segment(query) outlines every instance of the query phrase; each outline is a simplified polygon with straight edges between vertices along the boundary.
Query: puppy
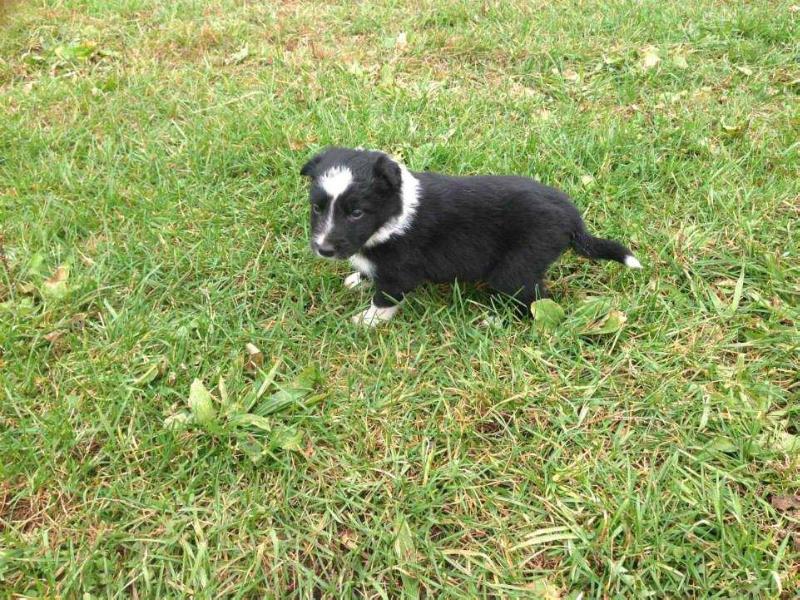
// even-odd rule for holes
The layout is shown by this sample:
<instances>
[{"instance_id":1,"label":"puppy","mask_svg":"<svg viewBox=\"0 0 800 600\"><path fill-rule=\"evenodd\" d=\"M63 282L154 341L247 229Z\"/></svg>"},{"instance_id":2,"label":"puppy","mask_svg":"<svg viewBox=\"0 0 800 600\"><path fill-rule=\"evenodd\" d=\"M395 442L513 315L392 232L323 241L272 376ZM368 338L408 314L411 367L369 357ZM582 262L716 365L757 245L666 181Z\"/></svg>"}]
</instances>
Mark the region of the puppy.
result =
<instances>
[{"instance_id":1,"label":"puppy","mask_svg":"<svg viewBox=\"0 0 800 600\"><path fill-rule=\"evenodd\" d=\"M592 236L588 233L578 212L566 194L528 178L512 176L453 177L429 172L412 172L383 152L331 147L311 158L301 169L301 175L311 178L311 249L321 257L333 259L348 259L356 271L345 279L345 286L353 288L368 280L374 281L375 291L370 308L353 318L356 323L371 326L392 319L405 295L423 282L481 281L500 292L514 297L526 314L531 301L548 296L543 279L548 268L568 247L587 258L615 260L631 268L641 268L640 262L621 243Z\"/></svg>"}]
</instances>

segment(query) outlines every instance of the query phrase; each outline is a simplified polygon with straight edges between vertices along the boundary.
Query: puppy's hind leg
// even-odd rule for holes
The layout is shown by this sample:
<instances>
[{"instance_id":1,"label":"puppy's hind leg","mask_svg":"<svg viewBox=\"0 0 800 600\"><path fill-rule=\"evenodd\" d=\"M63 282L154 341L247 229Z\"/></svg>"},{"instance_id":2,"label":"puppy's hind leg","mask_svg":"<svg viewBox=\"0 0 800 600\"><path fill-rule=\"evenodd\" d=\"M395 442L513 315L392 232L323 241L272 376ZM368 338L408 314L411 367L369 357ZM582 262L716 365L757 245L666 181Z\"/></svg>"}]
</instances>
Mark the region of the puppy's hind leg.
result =
<instances>
[{"instance_id":1,"label":"puppy's hind leg","mask_svg":"<svg viewBox=\"0 0 800 600\"><path fill-rule=\"evenodd\" d=\"M549 292L543 280L544 270L540 265L534 265L531 269L530 260L521 260L507 260L497 266L487 279L487 283L495 290L512 297L516 302L516 307L519 313L524 316L530 315L530 304L537 300L549 297Z\"/></svg>"},{"instance_id":2,"label":"puppy's hind leg","mask_svg":"<svg viewBox=\"0 0 800 600\"><path fill-rule=\"evenodd\" d=\"M520 316L530 316L530 306L534 301L550 297L549 293L541 277L530 277L520 285L509 284L504 290L493 285L494 289L513 298L515 302L515 308Z\"/></svg>"}]
</instances>

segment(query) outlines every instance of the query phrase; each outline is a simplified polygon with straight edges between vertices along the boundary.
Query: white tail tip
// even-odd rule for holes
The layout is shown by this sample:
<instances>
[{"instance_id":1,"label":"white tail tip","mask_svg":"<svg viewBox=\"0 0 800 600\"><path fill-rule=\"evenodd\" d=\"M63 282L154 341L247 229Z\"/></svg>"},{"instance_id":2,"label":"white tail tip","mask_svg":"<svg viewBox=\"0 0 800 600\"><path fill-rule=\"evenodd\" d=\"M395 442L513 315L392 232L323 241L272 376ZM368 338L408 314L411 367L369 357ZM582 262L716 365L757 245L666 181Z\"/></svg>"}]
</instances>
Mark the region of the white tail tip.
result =
<instances>
[{"instance_id":1,"label":"white tail tip","mask_svg":"<svg viewBox=\"0 0 800 600\"><path fill-rule=\"evenodd\" d=\"M641 269L642 266L638 259L631 255L627 255L624 259L624 263L627 267L635 269Z\"/></svg>"}]
</instances>

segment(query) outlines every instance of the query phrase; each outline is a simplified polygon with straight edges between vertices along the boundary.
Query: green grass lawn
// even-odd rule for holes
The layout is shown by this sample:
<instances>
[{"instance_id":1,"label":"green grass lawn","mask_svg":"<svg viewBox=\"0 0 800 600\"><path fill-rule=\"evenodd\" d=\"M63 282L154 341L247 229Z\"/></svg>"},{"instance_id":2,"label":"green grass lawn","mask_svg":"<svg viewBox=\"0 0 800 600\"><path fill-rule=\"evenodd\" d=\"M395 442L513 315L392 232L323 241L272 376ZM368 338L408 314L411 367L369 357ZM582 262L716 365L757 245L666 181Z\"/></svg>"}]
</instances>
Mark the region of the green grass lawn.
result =
<instances>
[{"instance_id":1,"label":"green grass lawn","mask_svg":"<svg viewBox=\"0 0 800 600\"><path fill-rule=\"evenodd\" d=\"M38 0L7 9L0 36L0 596L156 598L173 597L565 598L794 597L800 584L800 259L800 8L795 1L623 1L211 2L136 0ZM344 290L347 265L317 260L308 250L306 185L297 171L312 152L329 143L393 151L414 170L530 175L570 192L594 233L629 244L646 268L636 271L566 255L550 275L550 287L567 318L553 329L515 320L509 305L472 286L425 287L412 295L392 323L368 332L348 320L367 306L370 290ZM587 334L580 317L589 298L623 314L626 322L603 336Z\"/></svg>"}]
</instances>

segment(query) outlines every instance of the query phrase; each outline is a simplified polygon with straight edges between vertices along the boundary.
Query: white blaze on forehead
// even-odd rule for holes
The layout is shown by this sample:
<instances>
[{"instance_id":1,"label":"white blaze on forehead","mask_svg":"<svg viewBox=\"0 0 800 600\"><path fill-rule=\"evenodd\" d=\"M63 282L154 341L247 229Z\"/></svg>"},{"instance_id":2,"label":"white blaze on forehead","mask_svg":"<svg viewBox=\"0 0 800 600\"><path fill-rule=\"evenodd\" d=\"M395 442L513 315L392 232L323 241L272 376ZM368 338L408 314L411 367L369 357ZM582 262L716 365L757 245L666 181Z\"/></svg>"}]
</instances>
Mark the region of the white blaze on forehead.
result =
<instances>
[{"instance_id":1,"label":"white blaze on forehead","mask_svg":"<svg viewBox=\"0 0 800 600\"><path fill-rule=\"evenodd\" d=\"M347 167L341 166L330 167L317 181L317 185L330 197L324 224L319 233L314 237L318 245L322 245L333 226L334 205L335 201L353 182L353 174Z\"/></svg>"},{"instance_id":2,"label":"white blaze on forehead","mask_svg":"<svg viewBox=\"0 0 800 600\"><path fill-rule=\"evenodd\" d=\"M330 197L332 201L344 192L353 182L353 174L347 167L339 166L328 169L318 180L318 184Z\"/></svg>"}]
</instances>

